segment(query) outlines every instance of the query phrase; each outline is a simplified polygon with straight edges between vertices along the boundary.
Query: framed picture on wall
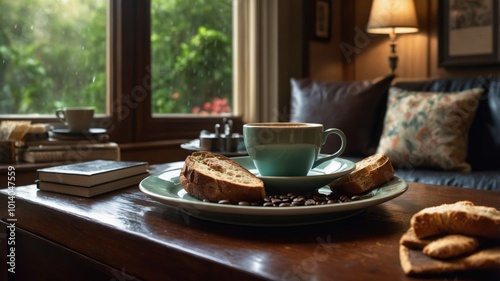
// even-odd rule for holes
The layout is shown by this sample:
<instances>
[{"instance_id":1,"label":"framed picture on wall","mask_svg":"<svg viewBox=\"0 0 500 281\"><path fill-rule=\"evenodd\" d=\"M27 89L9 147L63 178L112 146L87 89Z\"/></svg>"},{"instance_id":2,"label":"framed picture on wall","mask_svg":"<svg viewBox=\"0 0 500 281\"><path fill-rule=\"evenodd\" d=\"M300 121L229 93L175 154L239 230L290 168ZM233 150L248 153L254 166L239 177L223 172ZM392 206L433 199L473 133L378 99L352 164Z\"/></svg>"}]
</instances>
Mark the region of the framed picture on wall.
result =
<instances>
[{"instance_id":1,"label":"framed picture on wall","mask_svg":"<svg viewBox=\"0 0 500 281\"><path fill-rule=\"evenodd\" d=\"M324 41L329 41L331 36L331 0L314 0L313 19L313 38L317 40Z\"/></svg>"},{"instance_id":2,"label":"framed picture on wall","mask_svg":"<svg viewBox=\"0 0 500 281\"><path fill-rule=\"evenodd\" d=\"M439 66L443 67L454 66L479 66L500 64L499 23L499 4L497 0L443 0L439 1L438 14L439 21L438 36L438 46Z\"/></svg>"}]
</instances>

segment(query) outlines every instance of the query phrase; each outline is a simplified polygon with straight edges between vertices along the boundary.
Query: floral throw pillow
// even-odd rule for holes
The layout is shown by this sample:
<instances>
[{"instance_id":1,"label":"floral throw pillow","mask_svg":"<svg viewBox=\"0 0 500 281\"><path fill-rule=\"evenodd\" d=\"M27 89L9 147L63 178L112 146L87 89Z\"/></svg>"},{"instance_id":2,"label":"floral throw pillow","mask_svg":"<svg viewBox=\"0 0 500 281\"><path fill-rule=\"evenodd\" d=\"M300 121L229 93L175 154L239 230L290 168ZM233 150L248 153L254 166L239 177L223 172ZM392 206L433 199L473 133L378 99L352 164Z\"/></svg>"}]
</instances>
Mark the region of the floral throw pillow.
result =
<instances>
[{"instance_id":1,"label":"floral throw pillow","mask_svg":"<svg viewBox=\"0 0 500 281\"><path fill-rule=\"evenodd\" d=\"M471 171L471 165L466 162L468 139L468 131L475 114L483 89L479 88L456 92L441 93L437 92L413 92L394 87L390 87L387 108L382 135L376 152L386 154L394 165L401 168L429 168L446 170Z\"/></svg>"}]
</instances>

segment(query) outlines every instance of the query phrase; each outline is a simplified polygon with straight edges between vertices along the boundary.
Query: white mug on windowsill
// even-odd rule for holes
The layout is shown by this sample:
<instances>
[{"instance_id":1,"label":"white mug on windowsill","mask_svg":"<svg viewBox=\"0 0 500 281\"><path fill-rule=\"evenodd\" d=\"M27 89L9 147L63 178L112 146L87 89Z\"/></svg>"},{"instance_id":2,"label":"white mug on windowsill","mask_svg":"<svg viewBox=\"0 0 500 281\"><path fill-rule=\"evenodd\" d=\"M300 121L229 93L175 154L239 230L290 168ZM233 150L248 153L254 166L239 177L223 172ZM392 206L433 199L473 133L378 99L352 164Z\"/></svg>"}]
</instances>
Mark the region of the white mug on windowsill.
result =
<instances>
[{"instance_id":1,"label":"white mug on windowsill","mask_svg":"<svg viewBox=\"0 0 500 281\"><path fill-rule=\"evenodd\" d=\"M67 107L63 109L56 110L56 114L57 118L61 120L68 128L70 132L77 132L88 131L94 115L94 108L90 107Z\"/></svg>"}]
</instances>

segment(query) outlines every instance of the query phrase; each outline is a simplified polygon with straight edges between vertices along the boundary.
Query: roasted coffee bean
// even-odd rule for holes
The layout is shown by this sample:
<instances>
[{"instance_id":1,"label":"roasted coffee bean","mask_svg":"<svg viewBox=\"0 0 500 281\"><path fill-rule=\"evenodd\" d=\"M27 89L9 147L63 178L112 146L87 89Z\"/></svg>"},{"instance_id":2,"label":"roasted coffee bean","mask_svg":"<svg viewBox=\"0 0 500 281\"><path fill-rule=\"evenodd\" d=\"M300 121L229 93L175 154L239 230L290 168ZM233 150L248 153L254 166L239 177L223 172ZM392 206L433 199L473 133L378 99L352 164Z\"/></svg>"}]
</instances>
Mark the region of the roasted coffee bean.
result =
<instances>
[{"instance_id":1,"label":"roasted coffee bean","mask_svg":"<svg viewBox=\"0 0 500 281\"><path fill-rule=\"evenodd\" d=\"M303 196L299 196L295 198L294 197L293 201L296 202L304 201L305 199L305 197Z\"/></svg>"},{"instance_id":2,"label":"roasted coffee bean","mask_svg":"<svg viewBox=\"0 0 500 281\"><path fill-rule=\"evenodd\" d=\"M305 201L305 205L308 206L312 205L316 205L316 201L313 199L308 199Z\"/></svg>"},{"instance_id":3,"label":"roasted coffee bean","mask_svg":"<svg viewBox=\"0 0 500 281\"><path fill-rule=\"evenodd\" d=\"M220 204L230 204L232 203L228 200L221 200L217 202Z\"/></svg>"},{"instance_id":4,"label":"roasted coffee bean","mask_svg":"<svg viewBox=\"0 0 500 281\"><path fill-rule=\"evenodd\" d=\"M339 201L344 202L345 202L349 199L348 196L344 195L342 195L341 197L340 195Z\"/></svg>"},{"instance_id":5,"label":"roasted coffee bean","mask_svg":"<svg viewBox=\"0 0 500 281\"><path fill-rule=\"evenodd\" d=\"M271 201L273 204L278 204L282 203L282 200L277 198L272 198Z\"/></svg>"},{"instance_id":6,"label":"roasted coffee bean","mask_svg":"<svg viewBox=\"0 0 500 281\"><path fill-rule=\"evenodd\" d=\"M353 201L356 201L361 199L361 196L357 195L355 195L351 197L352 202Z\"/></svg>"},{"instance_id":7,"label":"roasted coffee bean","mask_svg":"<svg viewBox=\"0 0 500 281\"><path fill-rule=\"evenodd\" d=\"M320 201L324 199L325 197L326 196L315 195L311 198L314 199L316 201Z\"/></svg>"},{"instance_id":8,"label":"roasted coffee bean","mask_svg":"<svg viewBox=\"0 0 500 281\"><path fill-rule=\"evenodd\" d=\"M241 206L249 206L250 204L250 203L245 201L241 201L237 204Z\"/></svg>"}]
</instances>

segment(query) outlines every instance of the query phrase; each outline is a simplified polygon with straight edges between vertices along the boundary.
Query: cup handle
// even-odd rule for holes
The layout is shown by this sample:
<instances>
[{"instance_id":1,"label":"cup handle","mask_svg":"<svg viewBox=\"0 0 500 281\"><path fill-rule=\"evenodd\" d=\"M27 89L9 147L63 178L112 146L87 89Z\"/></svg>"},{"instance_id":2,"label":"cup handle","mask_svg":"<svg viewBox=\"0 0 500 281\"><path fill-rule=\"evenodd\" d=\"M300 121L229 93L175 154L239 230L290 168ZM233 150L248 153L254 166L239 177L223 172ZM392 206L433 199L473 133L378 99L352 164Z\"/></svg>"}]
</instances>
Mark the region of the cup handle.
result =
<instances>
[{"instance_id":1,"label":"cup handle","mask_svg":"<svg viewBox=\"0 0 500 281\"><path fill-rule=\"evenodd\" d=\"M64 110L56 110L55 114L57 115L55 116L63 122L66 123L66 120Z\"/></svg>"},{"instance_id":2,"label":"cup handle","mask_svg":"<svg viewBox=\"0 0 500 281\"><path fill-rule=\"evenodd\" d=\"M341 145L339 149L334 153L322 158L316 160L313 165L312 168L314 168L323 163L339 156L343 153L346 147L346 137L344 133L340 130L335 128L331 128L324 131L322 137L323 145L326 141L327 137L331 134L335 134L339 136L341 140Z\"/></svg>"}]
</instances>

